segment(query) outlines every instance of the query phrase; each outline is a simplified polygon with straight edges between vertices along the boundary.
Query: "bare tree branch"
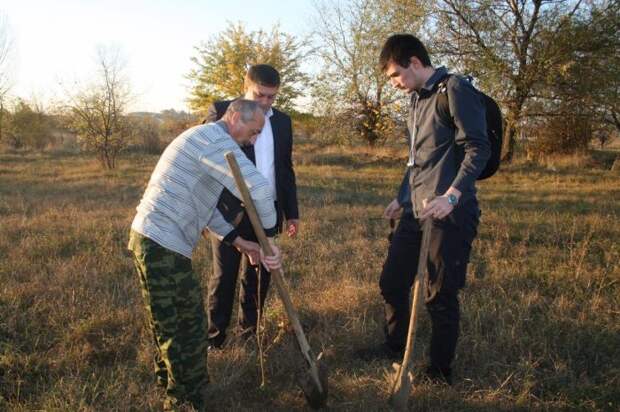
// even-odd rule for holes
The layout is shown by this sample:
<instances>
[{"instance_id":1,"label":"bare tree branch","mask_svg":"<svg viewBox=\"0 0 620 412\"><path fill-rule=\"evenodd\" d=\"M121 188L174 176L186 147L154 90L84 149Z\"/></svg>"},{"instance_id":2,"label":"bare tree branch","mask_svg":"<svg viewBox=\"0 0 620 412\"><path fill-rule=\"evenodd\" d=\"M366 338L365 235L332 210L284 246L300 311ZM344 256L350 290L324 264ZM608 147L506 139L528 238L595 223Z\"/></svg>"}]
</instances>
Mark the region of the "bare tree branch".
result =
<instances>
[{"instance_id":1,"label":"bare tree branch","mask_svg":"<svg viewBox=\"0 0 620 412\"><path fill-rule=\"evenodd\" d=\"M130 97L128 81L123 77L124 63L121 58L119 50L106 48L98 48L97 53L98 79L74 92L68 92L68 111L72 127L78 134L86 146L96 152L103 166L108 169L115 168L117 155L125 148L130 135L125 114Z\"/></svg>"}]
</instances>

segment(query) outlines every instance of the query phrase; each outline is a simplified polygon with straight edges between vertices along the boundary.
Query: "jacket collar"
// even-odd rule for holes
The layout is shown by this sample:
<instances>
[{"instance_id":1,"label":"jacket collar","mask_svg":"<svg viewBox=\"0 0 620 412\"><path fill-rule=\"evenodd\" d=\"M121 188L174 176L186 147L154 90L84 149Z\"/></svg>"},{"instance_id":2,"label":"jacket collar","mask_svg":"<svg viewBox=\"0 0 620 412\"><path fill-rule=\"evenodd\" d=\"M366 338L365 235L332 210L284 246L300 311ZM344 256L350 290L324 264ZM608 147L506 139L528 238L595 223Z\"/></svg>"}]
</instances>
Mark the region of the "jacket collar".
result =
<instances>
[{"instance_id":1,"label":"jacket collar","mask_svg":"<svg viewBox=\"0 0 620 412\"><path fill-rule=\"evenodd\" d=\"M421 95L427 95L432 92L435 88L436 84L448 74L448 72L445 66L440 66L442 67L437 68L417 93Z\"/></svg>"},{"instance_id":2,"label":"jacket collar","mask_svg":"<svg viewBox=\"0 0 620 412\"><path fill-rule=\"evenodd\" d=\"M216 120L215 124L222 128L228 135L229 133L229 131L226 122L223 120L221 119L217 121Z\"/></svg>"}]
</instances>

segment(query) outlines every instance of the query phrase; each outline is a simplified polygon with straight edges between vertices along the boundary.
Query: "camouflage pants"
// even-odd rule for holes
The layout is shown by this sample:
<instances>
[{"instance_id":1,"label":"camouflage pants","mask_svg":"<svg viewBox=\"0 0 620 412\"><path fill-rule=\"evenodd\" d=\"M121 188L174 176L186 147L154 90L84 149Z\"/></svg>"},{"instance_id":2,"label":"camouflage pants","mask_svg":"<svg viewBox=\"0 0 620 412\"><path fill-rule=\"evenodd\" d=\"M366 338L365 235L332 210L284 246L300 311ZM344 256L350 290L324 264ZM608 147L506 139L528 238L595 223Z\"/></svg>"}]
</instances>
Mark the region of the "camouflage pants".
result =
<instances>
[{"instance_id":1,"label":"camouflage pants","mask_svg":"<svg viewBox=\"0 0 620 412\"><path fill-rule=\"evenodd\" d=\"M189 403L198 411L204 410L204 393L208 382L207 363L207 328L200 282L192 269L191 260L184 256L165 248L136 232L131 230L129 248L134 252L134 261L139 277L143 296L148 316L149 325L154 337L156 349L155 371L158 383L166 388L165 410L175 410L185 403Z\"/></svg>"}]
</instances>

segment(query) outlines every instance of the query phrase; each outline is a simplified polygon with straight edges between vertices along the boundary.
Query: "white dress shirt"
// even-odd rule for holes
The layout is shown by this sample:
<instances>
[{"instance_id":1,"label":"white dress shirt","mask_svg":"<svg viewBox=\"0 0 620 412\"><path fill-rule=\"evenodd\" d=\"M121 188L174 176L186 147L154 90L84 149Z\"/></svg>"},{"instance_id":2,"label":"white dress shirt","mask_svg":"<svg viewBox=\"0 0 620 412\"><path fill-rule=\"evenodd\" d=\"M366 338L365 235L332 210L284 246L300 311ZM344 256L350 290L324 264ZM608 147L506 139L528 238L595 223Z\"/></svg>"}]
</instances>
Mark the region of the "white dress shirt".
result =
<instances>
[{"instance_id":1,"label":"white dress shirt","mask_svg":"<svg viewBox=\"0 0 620 412\"><path fill-rule=\"evenodd\" d=\"M277 200L275 172L274 143L274 138L270 120L270 118L273 114L271 107L265 116L265 124L254 145L255 156L256 160L256 166L259 171L268 181L271 189L274 200Z\"/></svg>"}]
</instances>

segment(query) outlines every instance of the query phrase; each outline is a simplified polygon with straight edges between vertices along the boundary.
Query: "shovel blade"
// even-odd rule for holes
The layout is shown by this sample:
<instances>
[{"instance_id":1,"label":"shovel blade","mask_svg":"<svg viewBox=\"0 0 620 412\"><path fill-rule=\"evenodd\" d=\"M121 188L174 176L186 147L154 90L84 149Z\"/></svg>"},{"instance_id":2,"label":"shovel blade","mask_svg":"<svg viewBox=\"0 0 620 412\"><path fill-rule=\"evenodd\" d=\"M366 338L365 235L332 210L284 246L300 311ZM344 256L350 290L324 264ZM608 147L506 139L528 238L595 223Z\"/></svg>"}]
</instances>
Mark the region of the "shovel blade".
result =
<instances>
[{"instance_id":1,"label":"shovel blade","mask_svg":"<svg viewBox=\"0 0 620 412\"><path fill-rule=\"evenodd\" d=\"M314 362L318 372L319 383L317 384L312 372L312 364L298 375L298 381L309 406L313 409L320 409L326 406L328 394L328 373L327 368L324 363L318 359Z\"/></svg>"},{"instance_id":2,"label":"shovel blade","mask_svg":"<svg viewBox=\"0 0 620 412\"><path fill-rule=\"evenodd\" d=\"M389 403L393 410L398 412L407 411L407 407L410 390L413 379L411 372L401 371L401 364L395 363L392 365L395 370L393 377L392 391L389 399Z\"/></svg>"}]
</instances>

